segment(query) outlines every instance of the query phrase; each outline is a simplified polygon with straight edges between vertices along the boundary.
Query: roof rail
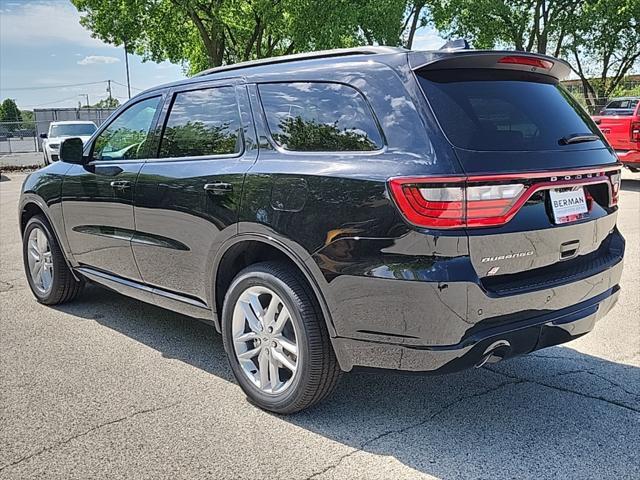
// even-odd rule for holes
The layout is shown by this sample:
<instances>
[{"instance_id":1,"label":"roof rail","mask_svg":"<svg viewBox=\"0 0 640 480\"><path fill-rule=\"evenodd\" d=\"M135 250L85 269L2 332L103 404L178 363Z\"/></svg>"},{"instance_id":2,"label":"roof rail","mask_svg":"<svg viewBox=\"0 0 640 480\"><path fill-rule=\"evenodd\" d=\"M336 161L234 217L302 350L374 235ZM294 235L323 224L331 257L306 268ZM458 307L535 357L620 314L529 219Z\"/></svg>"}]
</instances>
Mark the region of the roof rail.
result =
<instances>
[{"instance_id":1,"label":"roof rail","mask_svg":"<svg viewBox=\"0 0 640 480\"><path fill-rule=\"evenodd\" d=\"M284 63L302 60L325 58L355 55L364 55L407 52L409 50L399 47L375 46L363 46L362 47L335 49L310 52L281 56L272 57L216 67L202 71L194 75L194 77L199 77L220 72L235 70L256 66Z\"/></svg>"}]
</instances>

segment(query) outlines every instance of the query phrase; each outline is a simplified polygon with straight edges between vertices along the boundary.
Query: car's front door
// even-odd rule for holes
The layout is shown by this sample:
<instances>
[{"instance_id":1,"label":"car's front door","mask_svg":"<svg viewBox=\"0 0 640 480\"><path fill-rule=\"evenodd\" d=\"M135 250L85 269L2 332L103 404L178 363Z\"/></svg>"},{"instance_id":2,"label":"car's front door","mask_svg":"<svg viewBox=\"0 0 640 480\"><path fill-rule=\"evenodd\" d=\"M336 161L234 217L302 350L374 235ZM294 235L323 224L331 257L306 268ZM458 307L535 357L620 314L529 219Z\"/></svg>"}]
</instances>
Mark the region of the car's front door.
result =
<instances>
[{"instance_id":1,"label":"car's front door","mask_svg":"<svg viewBox=\"0 0 640 480\"><path fill-rule=\"evenodd\" d=\"M90 267L105 273L136 281L140 281L140 274L134 259L130 241L135 230L133 211L133 194L138 173L148 155L150 134L157 120L162 96L158 95L141 99L120 112L93 140L84 150L88 157L85 165L73 165L66 174L62 188L62 206L66 233L74 260L84 267Z\"/></svg>"},{"instance_id":2,"label":"car's front door","mask_svg":"<svg viewBox=\"0 0 640 480\"><path fill-rule=\"evenodd\" d=\"M176 87L166 105L163 125L158 126L158 139L157 158L148 160L140 172L135 192L136 233L132 243L135 258L144 281L163 298L172 294L191 299L200 305L209 303L212 258L220 242L237 232L237 219L245 172L249 169L257 155L246 87L225 82Z\"/></svg>"}]
</instances>

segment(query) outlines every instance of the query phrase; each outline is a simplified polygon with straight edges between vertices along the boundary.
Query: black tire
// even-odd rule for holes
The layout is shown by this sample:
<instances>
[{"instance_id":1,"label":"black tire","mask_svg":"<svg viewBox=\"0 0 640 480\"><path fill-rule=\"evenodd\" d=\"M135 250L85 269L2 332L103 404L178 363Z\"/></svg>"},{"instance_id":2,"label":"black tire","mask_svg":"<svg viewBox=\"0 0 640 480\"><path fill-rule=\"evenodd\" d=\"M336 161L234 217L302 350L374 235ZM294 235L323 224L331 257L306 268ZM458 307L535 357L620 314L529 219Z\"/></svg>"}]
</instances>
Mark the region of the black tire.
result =
<instances>
[{"instance_id":1,"label":"black tire","mask_svg":"<svg viewBox=\"0 0 640 480\"><path fill-rule=\"evenodd\" d=\"M83 286L83 282L75 279L66 262L62 251L55 236L52 232L51 228L47 220L42 215L36 215L29 220L25 228L23 236L23 261L28 282L31 289L38 302L48 305L56 305L71 301L79 294ZM53 267L52 284L49 292L41 292L35 285L29 267L27 255L28 255L28 240L32 231L37 228L41 229L47 238L51 252L51 258Z\"/></svg>"},{"instance_id":2,"label":"black tire","mask_svg":"<svg viewBox=\"0 0 640 480\"><path fill-rule=\"evenodd\" d=\"M315 296L301 273L293 267L283 262L274 261L255 264L244 269L236 277L229 288L224 301L222 317L223 340L231 368L239 384L251 402L263 409L282 414L290 414L313 406L331 394L337 385L341 374L339 366L332 347L324 318ZM299 333L298 344L298 368L292 384L280 394L266 394L250 381L244 372L236 355L232 333L232 318L235 305L242 293L251 286L261 286L269 288L279 296L289 311Z\"/></svg>"}]
</instances>

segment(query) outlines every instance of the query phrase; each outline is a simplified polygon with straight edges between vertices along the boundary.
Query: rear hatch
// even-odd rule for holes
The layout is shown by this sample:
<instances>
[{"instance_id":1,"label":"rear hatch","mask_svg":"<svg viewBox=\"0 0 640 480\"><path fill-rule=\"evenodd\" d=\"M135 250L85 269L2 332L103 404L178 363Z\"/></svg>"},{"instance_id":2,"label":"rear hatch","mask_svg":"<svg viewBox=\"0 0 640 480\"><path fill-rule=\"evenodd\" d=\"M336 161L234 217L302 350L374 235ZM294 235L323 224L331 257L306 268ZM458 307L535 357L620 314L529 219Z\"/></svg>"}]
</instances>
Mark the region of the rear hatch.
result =
<instances>
[{"instance_id":1,"label":"rear hatch","mask_svg":"<svg viewBox=\"0 0 640 480\"><path fill-rule=\"evenodd\" d=\"M420 227L440 229L466 229L472 263L482 285L489 294L510 295L554 286L595 272L611 252L610 243L615 227L615 217L620 167L597 127L587 114L563 88L551 71L557 71L548 57L515 56L498 53L481 53L482 61L474 62L471 55L465 55L466 63L456 59L432 62L416 70L416 75L435 118L461 163L466 176L392 180L391 185L396 201L408 220Z\"/></svg>"}]
</instances>

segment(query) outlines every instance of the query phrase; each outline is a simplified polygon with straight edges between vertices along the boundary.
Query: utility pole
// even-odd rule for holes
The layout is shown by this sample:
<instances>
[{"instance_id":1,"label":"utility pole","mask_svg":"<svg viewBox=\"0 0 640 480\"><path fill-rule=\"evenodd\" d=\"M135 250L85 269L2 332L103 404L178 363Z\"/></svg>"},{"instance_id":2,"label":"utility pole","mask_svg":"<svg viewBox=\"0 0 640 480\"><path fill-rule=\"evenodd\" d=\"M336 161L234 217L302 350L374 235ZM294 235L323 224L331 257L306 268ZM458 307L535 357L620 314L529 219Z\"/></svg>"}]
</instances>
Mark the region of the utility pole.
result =
<instances>
[{"instance_id":1,"label":"utility pole","mask_svg":"<svg viewBox=\"0 0 640 480\"><path fill-rule=\"evenodd\" d=\"M86 99L86 107L88 108L90 107L89 100L89 95L87 94L81 94L78 96L84 96Z\"/></svg>"},{"instance_id":2,"label":"utility pole","mask_svg":"<svg viewBox=\"0 0 640 480\"><path fill-rule=\"evenodd\" d=\"M111 86L111 80L107 80L108 84L107 89L109 96L109 107L110 109L113 105L112 93Z\"/></svg>"},{"instance_id":3,"label":"utility pole","mask_svg":"<svg viewBox=\"0 0 640 480\"><path fill-rule=\"evenodd\" d=\"M129 69L128 56L126 39L124 39L123 44L124 44L125 58L126 71L127 81L128 97L130 100L131 96L130 78Z\"/></svg>"}]
</instances>

